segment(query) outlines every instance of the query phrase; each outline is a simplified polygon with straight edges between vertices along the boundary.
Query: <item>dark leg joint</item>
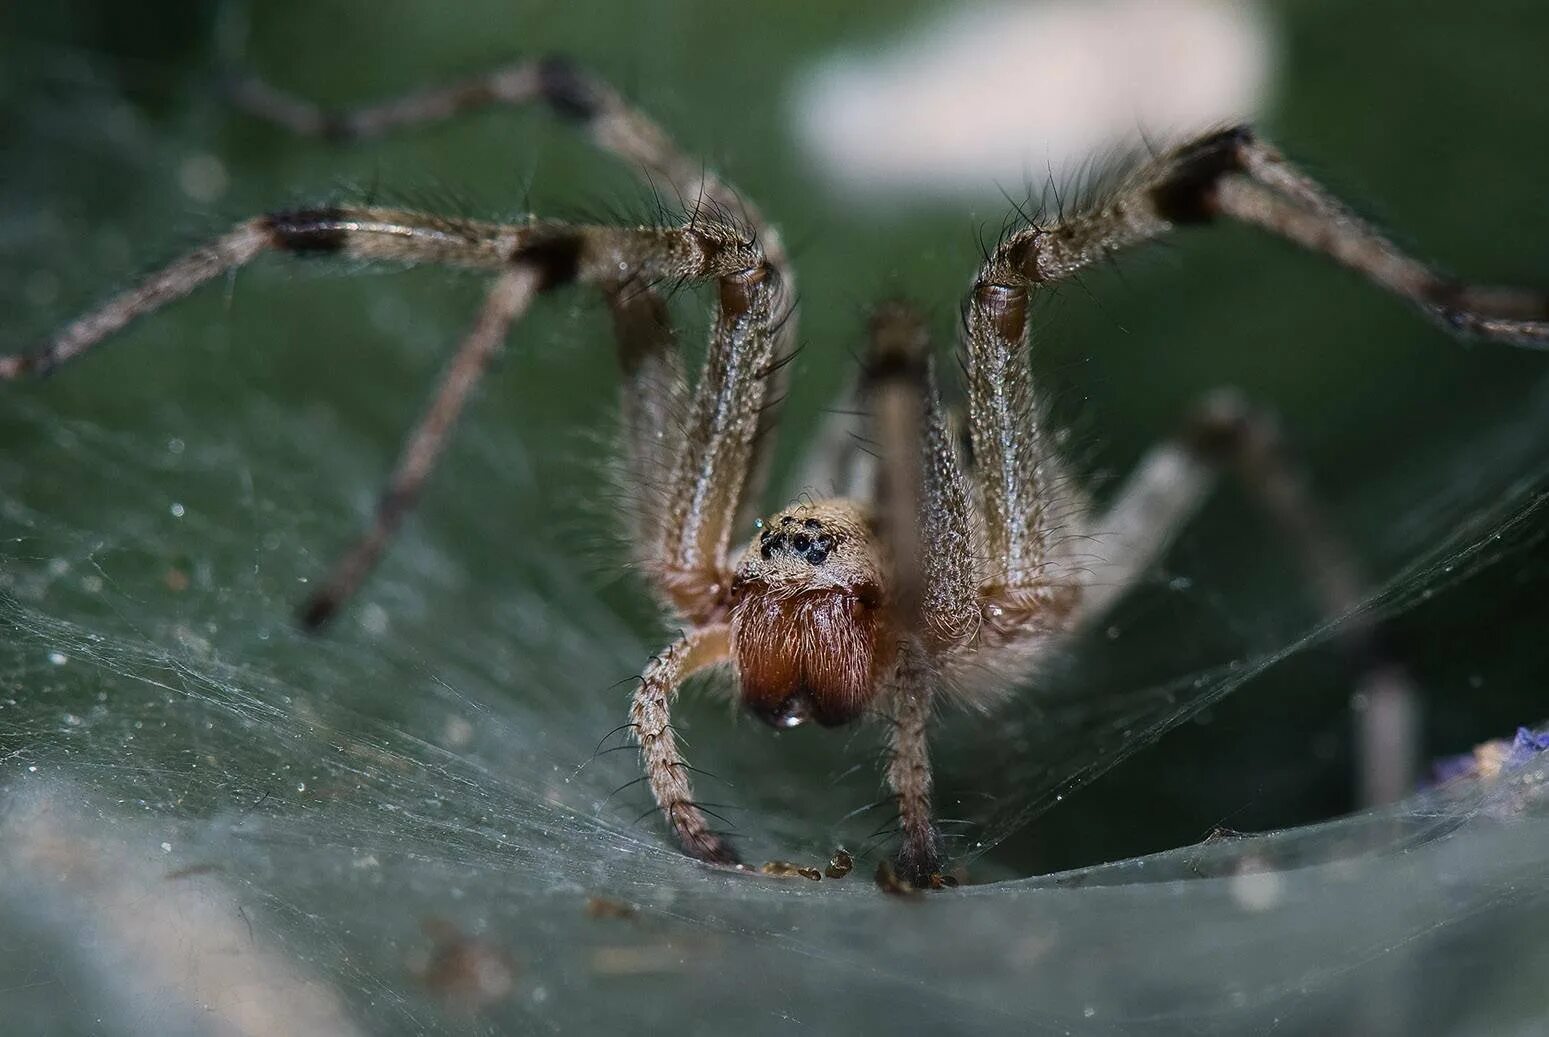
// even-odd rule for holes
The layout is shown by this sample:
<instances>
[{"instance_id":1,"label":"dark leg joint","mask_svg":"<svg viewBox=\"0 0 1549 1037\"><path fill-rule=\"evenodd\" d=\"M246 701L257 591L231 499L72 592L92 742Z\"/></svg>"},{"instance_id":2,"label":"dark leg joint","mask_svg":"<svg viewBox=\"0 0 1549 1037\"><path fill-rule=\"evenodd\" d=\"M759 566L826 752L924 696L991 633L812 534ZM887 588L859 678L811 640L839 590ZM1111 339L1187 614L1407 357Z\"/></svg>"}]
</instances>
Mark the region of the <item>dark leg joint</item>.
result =
<instances>
[{"instance_id":1,"label":"dark leg joint","mask_svg":"<svg viewBox=\"0 0 1549 1037\"><path fill-rule=\"evenodd\" d=\"M573 60L563 56L552 55L541 59L538 68L539 87L545 99L557 115L570 121L587 122L600 113L604 103L602 95L595 85Z\"/></svg>"},{"instance_id":2,"label":"dark leg joint","mask_svg":"<svg viewBox=\"0 0 1549 1037\"><path fill-rule=\"evenodd\" d=\"M377 506L376 513L379 525L390 529L395 527L415 504L418 497L417 489L397 488L390 488L382 494Z\"/></svg>"},{"instance_id":3,"label":"dark leg joint","mask_svg":"<svg viewBox=\"0 0 1549 1037\"><path fill-rule=\"evenodd\" d=\"M561 233L533 241L516 250L510 258L513 263L525 263L531 265L538 273L540 278L539 291L546 291L575 281L579 277L582 246L580 236L569 233Z\"/></svg>"},{"instance_id":4,"label":"dark leg joint","mask_svg":"<svg viewBox=\"0 0 1549 1037\"><path fill-rule=\"evenodd\" d=\"M997 333L1004 341L1020 342L1026 328L1028 292L1025 287L981 283L973 290L972 305L984 312L992 321Z\"/></svg>"},{"instance_id":5,"label":"dark leg joint","mask_svg":"<svg viewBox=\"0 0 1549 1037\"><path fill-rule=\"evenodd\" d=\"M1237 126L1203 138L1186 147L1174 157L1172 169L1166 179L1151 190L1151 201L1160 217L1174 224L1183 225L1207 223L1215 216L1215 187L1222 176L1244 170L1240 149L1254 140L1253 132L1248 126Z\"/></svg>"},{"instance_id":6,"label":"dark leg joint","mask_svg":"<svg viewBox=\"0 0 1549 1037\"><path fill-rule=\"evenodd\" d=\"M723 314L732 315L747 313L753 308L756 295L765 282L770 279L771 271L767 264L761 264L720 278L719 283L720 304Z\"/></svg>"},{"instance_id":7,"label":"dark leg joint","mask_svg":"<svg viewBox=\"0 0 1549 1037\"><path fill-rule=\"evenodd\" d=\"M862 390L871 390L889 381L900 381L924 386L928 375L928 337L923 322L912 308L900 302L888 302L878 307L869 324L871 346L862 372Z\"/></svg>"},{"instance_id":8,"label":"dark leg joint","mask_svg":"<svg viewBox=\"0 0 1549 1037\"><path fill-rule=\"evenodd\" d=\"M335 254L343 250L347 242L348 232L343 225L347 216L342 209L335 208L320 208L271 214L263 218L263 225L275 247L298 254Z\"/></svg>"},{"instance_id":9,"label":"dark leg joint","mask_svg":"<svg viewBox=\"0 0 1549 1037\"><path fill-rule=\"evenodd\" d=\"M1549 320L1549 294L1513 288L1499 288L1472 286L1447 278L1436 278L1422 289L1421 300L1434 316L1454 331L1465 332L1476 331L1485 320L1536 321Z\"/></svg>"}]
</instances>

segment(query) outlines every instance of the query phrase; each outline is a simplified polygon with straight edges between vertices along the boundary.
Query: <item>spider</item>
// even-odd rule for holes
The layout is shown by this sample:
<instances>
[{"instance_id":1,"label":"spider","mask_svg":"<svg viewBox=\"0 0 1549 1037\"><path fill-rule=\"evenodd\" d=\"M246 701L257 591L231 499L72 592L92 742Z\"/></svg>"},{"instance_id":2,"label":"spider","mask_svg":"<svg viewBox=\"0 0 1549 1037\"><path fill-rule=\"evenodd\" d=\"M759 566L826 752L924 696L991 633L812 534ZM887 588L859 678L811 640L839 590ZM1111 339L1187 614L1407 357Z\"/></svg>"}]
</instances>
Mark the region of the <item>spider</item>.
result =
<instances>
[{"instance_id":1,"label":"spider","mask_svg":"<svg viewBox=\"0 0 1549 1037\"><path fill-rule=\"evenodd\" d=\"M1244 126L1222 129L1137 161L1103 191L1053 220L1025 220L989 252L963 304L966 422L945 407L922 322L902 303L878 308L855 392L863 406L821 435L811 485L835 485L839 495L797 503L754 521L776 399L796 327L794 274L778 233L753 206L605 83L566 60L548 57L337 115L250 78L237 83L235 97L250 112L305 135L365 138L486 106L540 103L689 204L687 218L677 226L576 225L537 218L504 225L373 206L300 209L250 218L73 322L33 352L0 357L0 380L42 374L91 350L125 326L267 252L470 268L493 275L486 300L402 450L370 524L300 611L304 626L321 628L360 586L422 491L467 400L513 326L541 295L575 284L597 290L612 310L622 377L622 466L634 560L684 632L644 666L627 712L652 796L683 850L704 862L737 866L737 855L697 802L670 715L677 689L690 675L715 667L734 671L743 704L774 727L847 724L871 713L890 721L886 778L900 813L896 874L913 885L940 885L944 846L933 819L927 733L935 702L946 697L983 705L1025 683L1052 648L1101 614L1148 570L1201 502L1218 468L1236 467L1308 558L1332 607L1352 597L1350 570L1264 420L1232 398L1212 397L1179 435L1153 449L1100 514L1071 484L1038 404L1029 365L1029 303L1039 291L1123 250L1223 218L1245 222L1322 254L1407 300L1457 333L1549 347L1549 296L1454 282L1408 256ZM703 369L691 383L667 322L665 291L680 284L713 285L714 319Z\"/></svg>"}]
</instances>

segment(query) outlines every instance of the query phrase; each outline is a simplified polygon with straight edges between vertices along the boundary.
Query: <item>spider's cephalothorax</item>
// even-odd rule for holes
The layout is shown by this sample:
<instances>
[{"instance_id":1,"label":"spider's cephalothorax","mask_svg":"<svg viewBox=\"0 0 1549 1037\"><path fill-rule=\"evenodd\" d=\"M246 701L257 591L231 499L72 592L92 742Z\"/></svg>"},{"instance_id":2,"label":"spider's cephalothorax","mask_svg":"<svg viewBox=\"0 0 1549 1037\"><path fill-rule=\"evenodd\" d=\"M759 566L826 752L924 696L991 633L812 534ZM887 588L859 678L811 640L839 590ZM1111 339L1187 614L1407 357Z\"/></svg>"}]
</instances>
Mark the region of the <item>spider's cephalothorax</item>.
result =
<instances>
[{"instance_id":1,"label":"spider's cephalothorax","mask_svg":"<svg viewBox=\"0 0 1549 1037\"><path fill-rule=\"evenodd\" d=\"M738 564L732 589L731 642L744 705L770 724L787 729L811 719L827 727L842 724L859 717L872 703L896 656L896 637L887 624L885 569L874 547L874 536L858 506L848 501L835 500L792 508L766 521Z\"/></svg>"},{"instance_id":2,"label":"spider's cephalothorax","mask_svg":"<svg viewBox=\"0 0 1549 1037\"><path fill-rule=\"evenodd\" d=\"M985 259L963 310L967 448L940 397L922 324L900 305L878 311L857 399L818 440L805 491L842 497L791 508L763 523L740 556L731 548L759 491L773 408L796 327L794 277L778 235L757 210L606 85L560 59L518 63L472 80L335 116L253 80L238 95L253 112L301 132L338 139L369 136L487 104L543 103L694 208L680 226L585 226L535 219L507 225L368 206L303 209L249 219L68 325L34 353L0 357L0 381L46 371L87 351L132 321L267 252L444 265L489 272L493 285L476 321L405 446L370 527L306 606L304 622L321 626L363 581L423 487L470 393L516 322L540 295L576 284L600 293L613 312L622 376L622 461L636 560L685 632L647 664L630 703L630 723L653 796L686 852L711 863L737 860L695 799L669 715L679 684L696 670L731 665L748 707L779 728L810 720L833 726L873 711L889 720L888 783L896 797L902 841L897 871L911 883L930 884L943 860L932 816L926 733L934 701L945 692L971 702L1026 681L1051 643L1101 612L1150 567L1203 497L1213 468L1227 462L1246 477L1317 572L1326 608L1353 612L1351 569L1278 451L1270 429L1229 400L1215 400L1183 436L1154 450L1100 513L1069 483L1040 414L1029 364L1029 305L1035 293L1127 248L1224 217L1250 224L1324 254L1411 302L1452 330L1541 348L1549 343L1549 298L1540 293L1463 285L1412 259L1243 126L1213 133L1146 159L1057 221L1014 229ZM702 373L691 383L668 325L662 286L713 284L716 311Z\"/></svg>"}]
</instances>

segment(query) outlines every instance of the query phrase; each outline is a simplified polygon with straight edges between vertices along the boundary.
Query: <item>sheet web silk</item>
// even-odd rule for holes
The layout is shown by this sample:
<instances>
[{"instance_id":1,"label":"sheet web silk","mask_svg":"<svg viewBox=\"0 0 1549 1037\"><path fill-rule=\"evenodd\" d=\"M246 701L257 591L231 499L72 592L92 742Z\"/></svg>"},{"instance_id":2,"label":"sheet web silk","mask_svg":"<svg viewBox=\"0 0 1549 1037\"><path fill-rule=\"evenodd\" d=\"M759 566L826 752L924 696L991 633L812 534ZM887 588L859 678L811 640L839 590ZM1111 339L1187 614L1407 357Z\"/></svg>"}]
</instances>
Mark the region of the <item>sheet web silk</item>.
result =
<instances>
[{"instance_id":1,"label":"sheet web silk","mask_svg":"<svg viewBox=\"0 0 1549 1037\"><path fill-rule=\"evenodd\" d=\"M946 715L937 736L939 774L951 805L958 857L985 882L908 904L878 892L868 877L888 840L873 837L878 814L844 815L877 795L869 734L831 735L832 756L791 756L775 737L687 693L679 712L706 799L728 816L748 857L818 864L840 842L862 858L849 878L816 883L731 876L696 866L669 846L619 732L629 682L652 646L562 554L563 533L517 540L509 573L463 598L454 531L496 519L454 515L448 528L410 534L337 634L310 640L292 631L290 612L335 537L305 505L318 469L364 497L371 469L349 471L367 446L344 437L327 445L252 399L246 423L272 430L261 472L247 451L213 436L175 438L176 405L128 436L15 393L29 456L7 460L101 482L115 509L86 511L6 499L0 514L0 997L25 1032L63 1032L61 1010L117 1033L665 1028L725 1032L1015 1025L1036 1032L1308 1032L1334 1027L1398 1033L1437 1017L1467 1032L1533 1017L1543 965L1549 842L1541 760L1527 752L1492 781L1464 779L1377 811L1305 828L1206 843L1074 872L1014 879L993 847L1052 807L1080 810L1079 787L1202 710L1332 635L1339 621L1277 631L1273 643L1072 702L1051 691L1011 702L993 723L1012 735L984 750L985 719ZM1419 502L1396 534L1402 553L1365 607L1392 618L1454 592L1493 567L1520 565L1541 542L1549 481L1537 450L1549 405L1543 392L1525 413L1506 418L1399 489ZM1199 603L1185 576L1149 591ZM200 501L235 498L231 511L207 516Z\"/></svg>"}]
</instances>

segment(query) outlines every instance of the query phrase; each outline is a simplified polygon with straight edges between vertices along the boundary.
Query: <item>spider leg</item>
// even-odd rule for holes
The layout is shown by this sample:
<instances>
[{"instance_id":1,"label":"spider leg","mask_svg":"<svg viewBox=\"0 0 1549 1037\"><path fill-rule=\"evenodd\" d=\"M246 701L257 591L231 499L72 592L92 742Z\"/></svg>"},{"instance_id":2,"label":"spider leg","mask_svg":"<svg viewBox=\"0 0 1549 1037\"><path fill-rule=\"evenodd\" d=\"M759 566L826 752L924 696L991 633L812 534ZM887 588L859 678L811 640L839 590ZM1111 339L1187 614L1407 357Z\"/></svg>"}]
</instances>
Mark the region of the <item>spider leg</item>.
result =
<instances>
[{"instance_id":1,"label":"spider leg","mask_svg":"<svg viewBox=\"0 0 1549 1037\"><path fill-rule=\"evenodd\" d=\"M1250 128L1239 126L1201 137L1138 166L1104 198L1050 227L1029 226L1007 237L987 261L975 286L975 295L1011 333L1024 323L1027 290L1063 279L1117 251L1153 240L1176 228L1207 224L1222 215L1253 225L1322 254L1411 302L1455 331L1538 348L1549 348L1549 292L1471 285L1444 276L1409 255L1290 163L1271 145L1258 139Z\"/></svg>"},{"instance_id":2,"label":"spider leg","mask_svg":"<svg viewBox=\"0 0 1549 1037\"><path fill-rule=\"evenodd\" d=\"M986 587L986 602L1000 610L995 622L1013 631L1031 624L1067 624L1074 603L1058 550L1063 480L1055 454L1039 425L1027 355L1031 294L1121 250L1151 241L1179 227L1206 223L1222 215L1256 225L1327 256L1418 305L1453 329L1505 341L1549 348L1549 294L1469 286L1445 278L1406 255L1243 126L1207 135L1140 165L1106 195L1050 226L1028 226L1011 234L990 254L972 286L965 313L970 433L985 515L986 548L993 575Z\"/></svg>"},{"instance_id":3,"label":"spider leg","mask_svg":"<svg viewBox=\"0 0 1549 1037\"><path fill-rule=\"evenodd\" d=\"M1270 231L1356 271L1417 306L1455 332L1536 348L1549 348L1549 292L1512 287L1473 285L1455 280L1408 255L1321 186L1294 167L1271 144L1253 139L1247 130L1237 130L1236 152L1242 175L1225 176L1202 201L1217 212Z\"/></svg>"},{"instance_id":4,"label":"spider leg","mask_svg":"<svg viewBox=\"0 0 1549 1037\"><path fill-rule=\"evenodd\" d=\"M1355 558L1334 530L1272 420L1229 391L1217 391L1197 406L1182 437L1154 448L1122 488L1107 512L1092 522L1094 561L1090 564L1079 619L1094 621L1157 561L1209 492L1215 470L1232 470L1298 556L1323 613L1339 623L1339 637L1355 669L1362 764L1359 794L1362 804L1373 805L1399 800L1412 786L1416 771L1417 699L1406 671L1388 652L1372 622L1361 609L1366 580Z\"/></svg>"},{"instance_id":5,"label":"spider leg","mask_svg":"<svg viewBox=\"0 0 1549 1037\"><path fill-rule=\"evenodd\" d=\"M379 103L340 112L329 112L312 103L279 90L256 77L241 77L234 81L233 98L246 111L300 134L338 139L363 139L449 119L489 106L523 107L540 102L585 134L598 148L619 158L638 171L652 188L663 185L689 214L690 226L703 218L719 221L733 220L748 227L772 273L772 310L780 316L775 345L778 356L790 355L797 333L795 276L780 235L755 204L710 170L700 158L684 152L656 122L628 103L612 86L565 57L552 56L516 62L457 82L416 91ZM761 412L736 525L748 526L755 517L766 476L776 410L772 405ZM777 402L783 395L786 373L777 365L767 374L769 400Z\"/></svg>"},{"instance_id":6,"label":"spider leg","mask_svg":"<svg viewBox=\"0 0 1549 1037\"><path fill-rule=\"evenodd\" d=\"M542 272L523 262L510 268L496 279L475 324L444 373L432 402L408 437L369 526L353 547L342 556L323 585L309 599L300 612L302 625L316 630L327 622L353 594L378 561L398 526L412 507L449 440L456 421L475 386L488 369L514 322L527 310L540 288Z\"/></svg>"},{"instance_id":7,"label":"spider leg","mask_svg":"<svg viewBox=\"0 0 1549 1037\"><path fill-rule=\"evenodd\" d=\"M643 564L674 609L687 616L695 628L648 665L632 701L630 716L654 798L687 853L713 863L736 863L736 856L724 840L710 829L702 810L694 801L687 770L669 722L669 706L681 681L698 668L730 661L731 568L727 552L749 468L771 367L777 366L772 304L777 294L769 267L757 262L719 280L718 310L703 371L691 394L683 380L658 297L625 292L614 295L614 311L625 375L624 433L631 440L625 464L635 497L636 542Z\"/></svg>"},{"instance_id":8,"label":"spider leg","mask_svg":"<svg viewBox=\"0 0 1549 1037\"><path fill-rule=\"evenodd\" d=\"M760 250L744 241L735 225L704 222L685 228L618 228L603 226L575 226L549 221L503 224L374 207L330 207L273 213L245 221L211 243L200 247L71 323L32 353L0 356L0 380L42 373L81 355L137 319L187 295L205 283L271 250L303 257L333 256L360 260L500 271L519 261L542 269L544 290L574 281L616 290L627 284L704 280L731 274L762 262Z\"/></svg>"},{"instance_id":9,"label":"spider leg","mask_svg":"<svg viewBox=\"0 0 1549 1037\"><path fill-rule=\"evenodd\" d=\"M648 531L653 569L680 610L698 617L721 603L725 586L723 555L749 466L774 351L773 300L778 289L760 250L737 225L704 220L679 228L616 228L538 221L511 225L445 218L393 209L365 207L316 209L273 214L245 221L216 241L185 256L71 324L33 353L0 357L0 381L43 372L82 355L123 327L269 250L305 256L329 255L368 260L434 264L499 272L501 276L477 328L448 370L442 390L408 443L372 526L302 613L308 627L325 623L371 567L427 477L462 405L507 327L526 307L531 293L515 289L518 280L540 293L572 282L597 287L614 300L619 317L626 392L643 397L650 372L670 371L660 331L650 332L647 319L656 315L649 286L659 282L718 282L719 313L707 368L689 404L685 426L651 456L673 458L658 530ZM663 411L637 419L637 429L665 438Z\"/></svg>"},{"instance_id":10,"label":"spider leg","mask_svg":"<svg viewBox=\"0 0 1549 1037\"><path fill-rule=\"evenodd\" d=\"M646 565L674 607L699 625L723 621L731 608L729 546L753 468L756 444L771 374L778 366L774 305L778 293L769 268L757 261L719 280L718 309L704 366L681 423L674 426L667 451L673 459L660 493L665 503Z\"/></svg>"},{"instance_id":11,"label":"spider leg","mask_svg":"<svg viewBox=\"0 0 1549 1037\"><path fill-rule=\"evenodd\" d=\"M873 437L879 446L880 464L877 492L877 522L893 563L891 590L899 623L935 655L967 641L974 634L979 615L974 523L966 475L955 451L928 350L926 331L916 314L900 304L881 306L871 323L871 352L863 373L862 392L870 407Z\"/></svg>"},{"instance_id":12,"label":"spider leg","mask_svg":"<svg viewBox=\"0 0 1549 1037\"><path fill-rule=\"evenodd\" d=\"M932 688L937 678L918 644L910 641L901 648L890 699L893 710L886 779L898 803L902 841L894 861L899 874L916 887L929 888L932 877L941 873L945 858L942 838L932 816L932 778L927 735L933 700Z\"/></svg>"},{"instance_id":13,"label":"spider leg","mask_svg":"<svg viewBox=\"0 0 1549 1037\"><path fill-rule=\"evenodd\" d=\"M1105 513L1092 520L1081 558L1083 591L1075 622L1092 622L1106 613L1160 558L1203 503L1214 484L1216 467L1188 442L1169 440L1152 447L1125 481Z\"/></svg>"},{"instance_id":14,"label":"spider leg","mask_svg":"<svg viewBox=\"0 0 1549 1037\"><path fill-rule=\"evenodd\" d=\"M0 355L0 380L14 380L28 374L47 374L58 364L74 358L137 318L185 295L228 270L241 266L274 245L273 231L261 221L248 221L233 228L230 232L184 256L135 287L112 298L106 304L66 326L44 346L29 353Z\"/></svg>"},{"instance_id":15,"label":"spider leg","mask_svg":"<svg viewBox=\"0 0 1549 1037\"><path fill-rule=\"evenodd\" d=\"M895 864L900 875L917 886L928 886L943 864L942 840L932 818L930 765L927 732L935 691L941 678L937 663L943 653L971 638L978 617L978 583L974 569L972 522L966 479L953 450L928 353L928 339L919 318L906 307L894 304L881 307L872 320L870 353L861 380L862 394L870 409L872 432L880 453L875 518L890 567L889 606L900 645L887 697L892 710L886 777L898 803L903 840Z\"/></svg>"},{"instance_id":16,"label":"spider leg","mask_svg":"<svg viewBox=\"0 0 1549 1037\"><path fill-rule=\"evenodd\" d=\"M338 140L370 139L404 129L445 121L491 105L523 107L540 102L587 134L597 147L638 168L652 184L664 184L688 210L704 208L710 213L736 217L756 232L770 262L790 287L794 288L779 235L754 204L710 170L698 158L682 151L656 122L628 103L612 86L565 57L551 56L515 62L453 83L417 90L390 100L336 112L280 90L256 76L237 76L232 82L232 98L243 110L298 134Z\"/></svg>"},{"instance_id":17,"label":"spider leg","mask_svg":"<svg viewBox=\"0 0 1549 1037\"><path fill-rule=\"evenodd\" d=\"M739 860L727 842L713 831L694 798L687 765L680 752L670 720L670 705L682 681L698 670L730 661L730 629L724 624L695 629L666 648L646 667L630 704L630 724L640 749L645 774L657 804L668 820L685 852L709 863L736 864Z\"/></svg>"}]
</instances>

